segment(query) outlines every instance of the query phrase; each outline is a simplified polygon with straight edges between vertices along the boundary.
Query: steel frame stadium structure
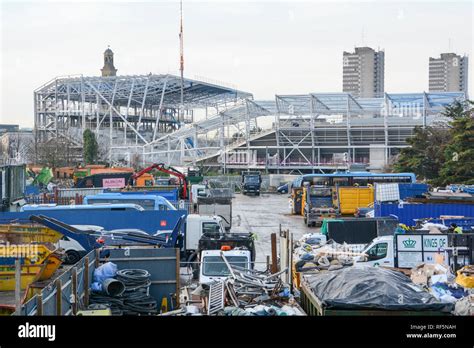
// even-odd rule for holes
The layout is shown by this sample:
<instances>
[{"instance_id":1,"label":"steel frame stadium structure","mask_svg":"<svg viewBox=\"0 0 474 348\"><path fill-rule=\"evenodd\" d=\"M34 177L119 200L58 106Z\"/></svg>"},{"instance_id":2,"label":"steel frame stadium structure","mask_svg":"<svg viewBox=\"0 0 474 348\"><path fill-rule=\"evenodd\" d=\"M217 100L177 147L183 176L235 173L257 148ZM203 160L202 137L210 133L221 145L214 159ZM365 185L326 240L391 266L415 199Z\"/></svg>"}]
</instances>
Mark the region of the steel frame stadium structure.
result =
<instances>
[{"instance_id":1,"label":"steel frame stadium structure","mask_svg":"<svg viewBox=\"0 0 474 348\"><path fill-rule=\"evenodd\" d=\"M406 138L412 136L415 126L445 126L447 119L441 115L444 107L455 101L465 99L464 93L429 93L385 94L383 98L361 98L357 99L346 93L313 93L305 95L277 95L274 101L254 101L246 100L233 108L223 111L212 117L165 136L143 147L143 157L152 162L158 158L167 163L178 165L193 163L206 167L215 167L224 171L237 171L249 168L279 173L330 171L337 169L348 169L357 164L372 170L381 170L400 149L407 147ZM238 137L229 137L225 130L229 125L243 130ZM271 126L264 130L256 126L257 120L272 119ZM218 135L210 144L207 134L216 134L216 129ZM193 147L186 139L192 139Z\"/></svg>"},{"instance_id":2,"label":"steel frame stadium structure","mask_svg":"<svg viewBox=\"0 0 474 348\"><path fill-rule=\"evenodd\" d=\"M56 78L35 91L35 131L40 142L63 137L80 150L82 146L82 132L88 127L109 144L109 163L132 163L132 156L137 156L142 167L156 161L178 166L197 165L231 171L253 168L277 173L310 172L348 168L356 164L369 165L369 169L379 170L406 145L406 138L412 136L415 126L435 125L447 121L441 114L444 107L456 100L466 99L463 92L385 94L383 98L354 98L348 93L314 93L299 95L276 95L273 101L254 101L252 94L215 84L189 79L184 79L184 106L180 104L180 78L173 75L149 75L137 76L97 77L67 77ZM184 110L184 119L179 117L181 106Z\"/></svg>"},{"instance_id":3,"label":"steel frame stadium structure","mask_svg":"<svg viewBox=\"0 0 474 348\"><path fill-rule=\"evenodd\" d=\"M372 170L381 170L402 148L407 147L406 138L413 136L414 126L445 126L447 120L441 113L445 107L455 101L465 99L464 93L422 93L384 94L384 98L354 98L348 93L314 93L303 95L275 95L275 120L272 132L250 140L245 150L250 153L246 156L251 159L241 164L245 167L263 169L270 172L300 172L331 171L335 169L348 169L356 164ZM240 160L242 156L235 158L227 154L226 168L230 169L241 166Z\"/></svg>"},{"instance_id":4,"label":"steel frame stadium structure","mask_svg":"<svg viewBox=\"0 0 474 348\"><path fill-rule=\"evenodd\" d=\"M149 143L167 133L180 129L183 125L192 123L195 109L205 109L206 114L211 108L224 109L244 99L252 99L252 94L211 83L187 79L183 79L183 105L181 105L181 79L173 75L150 75L97 77L73 76L57 77L34 91L35 132L38 142L42 143L61 138L69 143L72 151L76 150L76 158L81 159L82 136L84 129L91 129L109 149L109 161L113 160L117 145L126 146L131 145L138 147Z\"/></svg>"}]
</instances>

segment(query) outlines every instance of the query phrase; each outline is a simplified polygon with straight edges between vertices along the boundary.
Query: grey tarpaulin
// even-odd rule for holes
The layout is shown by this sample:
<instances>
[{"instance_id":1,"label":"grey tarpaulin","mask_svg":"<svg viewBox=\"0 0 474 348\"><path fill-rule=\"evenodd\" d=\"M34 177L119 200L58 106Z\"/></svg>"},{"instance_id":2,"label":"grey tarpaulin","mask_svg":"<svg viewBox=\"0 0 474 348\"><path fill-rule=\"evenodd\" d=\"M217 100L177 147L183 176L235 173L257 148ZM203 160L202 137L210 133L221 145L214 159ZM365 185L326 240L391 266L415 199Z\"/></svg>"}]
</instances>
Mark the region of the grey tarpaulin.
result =
<instances>
[{"instance_id":1,"label":"grey tarpaulin","mask_svg":"<svg viewBox=\"0 0 474 348\"><path fill-rule=\"evenodd\" d=\"M361 309L365 308L391 310L432 310L448 312L453 311L453 305L437 301L431 294L422 290L418 291L416 287L407 276L399 272L375 267L349 267L344 269L321 273L305 278L313 292L328 308L355 309Z\"/></svg>"}]
</instances>

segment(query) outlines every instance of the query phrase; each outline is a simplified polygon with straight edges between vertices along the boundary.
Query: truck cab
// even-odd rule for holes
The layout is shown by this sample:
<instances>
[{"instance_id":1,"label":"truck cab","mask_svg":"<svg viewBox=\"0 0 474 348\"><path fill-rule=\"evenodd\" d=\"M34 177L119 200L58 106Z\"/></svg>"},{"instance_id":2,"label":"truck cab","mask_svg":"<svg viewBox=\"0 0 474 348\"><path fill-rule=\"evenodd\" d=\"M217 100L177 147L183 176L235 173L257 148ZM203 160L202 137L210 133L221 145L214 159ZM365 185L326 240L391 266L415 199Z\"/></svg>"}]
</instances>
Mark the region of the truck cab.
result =
<instances>
[{"instance_id":1,"label":"truck cab","mask_svg":"<svg viewBox=\"0 0 474 348\"><path fill-rule=\"evenodd\" d=\"M203 250L201 254L201 264L199 276L199 283L204 284L209 284L216 281L221 281L230 276L230 271L221 256L221 250ZM251 252L248 250L239 250L236 249L232 250L222 251L230 265L251 269Z\"/></svg>"},{"instance_id":2,"label":"truck cab","mask_svg":"<svg viewBox=\"0 0 474 348\"><path fill-rule=\"evenodd\" d=\"M395 267L394 242L394 236L383 236L376 238L363 249L361 253L366 254L363 256L357 256L355 262L370 266L380 266Z\"/></svg>"},{"instance_id":3,"label":"truck cab","mask_svg":"<svg viewBox=\"0 0 474 348\"><path fill-rule=\"evenodd\" d=\"M220 236L225 234L225 231L223 219L217 216L210 216L195 214L189 214L186 219L185 240L185 246L187 257L194 253L198 251L199 247L199 242L201 238L204 234L211 235L215 235Z\"/></svg>"},{"instance_id":4,"label":"truck cab","mask_svg":"<svg viewBox=\"0 0 474 348\"><path fill-rule=\"evenodd\" d=\"M392 236L385 236L377 237L364 248L362 252L364 255L355 257L355 263L371 266L382 266L402 268L412 268L422 263L435 263L436 256L440 255L444 258L445 262L450 263L448 252L452 249L448 244L448 234L438 234L416 233L410 234L406 233L402 234L396 234Z\"/></svg>"},{"instance_id":5,"label":"truck cab","mask_svg":"<svg viewBox=\"0 0 474 348\"><path fill-rule=\"evenodd\" d=\"M330 187L319 185L305 185L303 192L303 202L304 206L303 210L304 214L304 221L307 226L321 226L324 218L335 218L337 215L337 210L333 206L333 199L332 190Z\"/></svg>"},{"instance_id":6,"label":"truck cab","mask_svg":"<svg viewBox=\"0 0 474 348\"><path fill-rule=\"evenodd\" d=\"M254 172L250 171L245 171L247 172L242 172L242 192L245 196L248 193L253 193L258 196L260 195L261 183L262 181L260 173L255 171Z\"/></svg>"},{"instance_id":7,"label":"truck cab","mask_svg":"<svg viewBox=\"0 0 474 348\"><path fill-rule=\"evenodd\" d=\"M198 198L201 197L208 197L209 195L207 188L207 186L203 184L193 184L191 187L191 192L190 199L193 204L197 204L198 202Z\"/></svg>"}]
</instances>

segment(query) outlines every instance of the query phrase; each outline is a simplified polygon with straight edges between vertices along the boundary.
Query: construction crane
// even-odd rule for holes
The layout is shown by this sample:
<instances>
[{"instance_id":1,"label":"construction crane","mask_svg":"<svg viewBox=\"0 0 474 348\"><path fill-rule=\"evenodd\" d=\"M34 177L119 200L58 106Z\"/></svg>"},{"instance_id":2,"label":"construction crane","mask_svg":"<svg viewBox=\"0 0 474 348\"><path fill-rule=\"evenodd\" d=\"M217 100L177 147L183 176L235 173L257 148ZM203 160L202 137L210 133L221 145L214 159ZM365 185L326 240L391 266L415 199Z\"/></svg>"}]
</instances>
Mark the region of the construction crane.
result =
<instances>
[{"instance_id":1,"label":"construction crane","mask_svg":"<svg viewBox=\"0 0 474 348\"><path fill-rule=\"evenodd\" d=\"M183 19L182 0L180 2L180 31L179 35L180 43L180 73L181 77L180 96L180 108L178 116L178 122L180 121L184 121L184 58L183 35Z\"/></svg>"},{"instance_id":2,"label":"construction crane","mask_svg":"<svg viewBox=\"0 0 474 348\"><path fill-rule=\"evenodd\" d=\"M177 169L170 166L167 166L163 163L156 163L138 172L133 174L130 178L129 182L129 186L138 178L143 175L155 169L159 171L179 178L181 190L181 199L187 199L187 179L185 175Z\"/></svg>"}]
</instances>

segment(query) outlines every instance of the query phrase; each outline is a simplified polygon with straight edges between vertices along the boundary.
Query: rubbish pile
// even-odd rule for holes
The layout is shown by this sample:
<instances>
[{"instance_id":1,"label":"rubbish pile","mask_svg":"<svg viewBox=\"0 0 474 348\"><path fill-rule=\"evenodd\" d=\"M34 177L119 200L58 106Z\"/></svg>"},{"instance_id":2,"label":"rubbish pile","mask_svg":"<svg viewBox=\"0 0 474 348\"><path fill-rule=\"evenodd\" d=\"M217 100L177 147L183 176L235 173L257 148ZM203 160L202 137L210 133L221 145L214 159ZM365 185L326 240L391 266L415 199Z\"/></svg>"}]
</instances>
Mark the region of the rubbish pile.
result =
<instances>
[{"instance_id":1,"label":"rubbish pile","mask_svg":"<svg viewBox=\"0 0 474 348\"><path fill-rule=\"evenodd\" d=\"M454 277L450 271L448 266L439 263L433 264L428 264L422 263L411 270L411 279L415 284L420 285L427 287L435 283L440 282L448 282L448 276L451 282Z\"/></svg>"},{"instance_id":2,"label":"rubbish pile","mask_svg":"<svg viewBox=\"0 0 474 348\"><path fill-rule=\"evenodd\" d=\"M358 245L340 244L330 240L326 242L325 236L320 234L306 234L298 241L294 253L296 262L295 265L296 272L306 272L317 273L323 270L334 271L349 266L353 265L355 256L359 256L364 245Z\"/></svg>"},{"instance_id":3,"label":"rubbish pile","mask_svg":"<svg viewBox=\"0 0 474 348\"><path fill-rule=\"evenodd\" d=\"M305 315L296 306L296 301L290 293L289 288L283 284L279 276L287 271L287 268L281 271L273 274L266 272L251 270L232 265L226 260L225 256L221 255L229 268L231 274L229 278L219 284L211 284L209 293L208 314L217 314L229 316L280 316ZM214 288L222 287L223 291L224 301L220 302L213 302ZM214 306L217 303L218 309Z\"/></svg>"},{"instance_id":4,"label":"rubbish pile","mask_svg":"<svg viewBox=\"0 0 474 348\"><path fill-rule=\"evenodd\" d=\"M414 283L422 287L426 290L441 302L455 304L454 315L468 315L468 313L474 314L474 266L466 266L459 270L456 277L451 271L448 266L438 263L434 264L421 264L412 269L411 279Z\"/></svg>"},{"instance_id":5,"label":"rubbish pile","mask_svg":"<svg viewBox=\"0 0 474 348\"><path fill-rule=\"evenodd\" d=\"M194 299L193 303L201 302L201 306L197 305L187 305L171 314L166 313L162 315L204 315L231 316L286 316L305 315L296 302L296 301L290 293L290 289L279 277L287 271L287 268L277 273L271 274L267 271L260 271L237 266L229 263L224 254L220 253L230 272L228 279L216 281L208 285L204 284L199 285L191 294L200 298L199 302ZM191 296L186 295L187 298Z\"/></svg>"},{"instance_id":6,"label":"rubbish pile","mask_svg":"<svg viewBox=\"0 0 474 348\"><path fill-rule=\"evenodd\" d=\"M112 315L152 315L158 313L158 308L156 300L149 295L149 288L151 284L150 275L147 270L133 269L129 269L117 270L117 266L113 262L108 262L98 267L94 272L94 281L91 285L92 291L90 298L90 309L96 308L99 305L104 305L111 309Z\"/></svg>"}]
</instances>

